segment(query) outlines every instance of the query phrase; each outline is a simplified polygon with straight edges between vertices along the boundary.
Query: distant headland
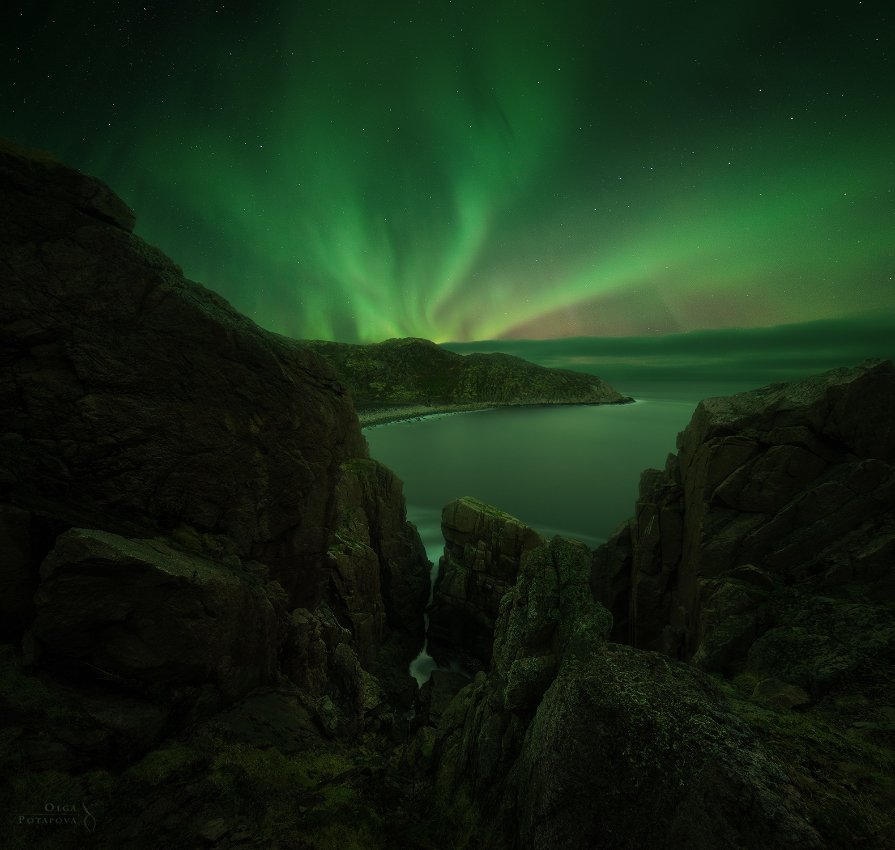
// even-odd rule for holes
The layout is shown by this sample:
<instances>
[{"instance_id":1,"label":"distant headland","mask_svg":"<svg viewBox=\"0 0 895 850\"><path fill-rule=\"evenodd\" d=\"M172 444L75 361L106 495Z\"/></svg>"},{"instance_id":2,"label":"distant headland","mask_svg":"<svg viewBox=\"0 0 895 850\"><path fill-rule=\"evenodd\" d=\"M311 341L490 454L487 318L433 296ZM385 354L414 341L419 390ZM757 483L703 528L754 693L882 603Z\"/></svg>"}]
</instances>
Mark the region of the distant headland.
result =
<instances>
[{"instance_id":1,"label":"distant headland","mask_svg":"<svg viewBox=\"0 0 895 850\"><path fill-rule=\"evenodd\" d=\"M426 339L407 338L362 345L313 340L303 343L329 362L352 395L361 424L365 426L435 414L507 406L571 404L620 404L633 402L596 375L539 366L514 356L498 353L461 355L447 350Z\"/></svg>"}]
</instances>

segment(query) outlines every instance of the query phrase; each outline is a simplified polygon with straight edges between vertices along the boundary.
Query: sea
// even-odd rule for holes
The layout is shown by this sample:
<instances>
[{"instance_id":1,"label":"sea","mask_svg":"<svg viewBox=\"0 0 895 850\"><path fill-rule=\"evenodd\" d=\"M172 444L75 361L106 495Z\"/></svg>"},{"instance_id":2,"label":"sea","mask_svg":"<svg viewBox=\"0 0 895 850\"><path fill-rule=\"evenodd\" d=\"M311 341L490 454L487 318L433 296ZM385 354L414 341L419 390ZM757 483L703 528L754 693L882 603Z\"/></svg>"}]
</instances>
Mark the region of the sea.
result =
<instances>
[{"instance_id":1,"label":"sea","mask_svg":"<svg viewBox=\"0 0 895 850\"><path fill-rule=\"evenodd\" d=\"M581 540L593 548L606 540L620 523L632 515L642 470L664 467L668 454L676 451L676 435L686 427L700 399L751 389L751 383L665 382L624 388L636 399L633 403L614 405L570 405L509 407L441 415L371 427L364 430L372 456L389 467L403 480L409 520L416 525L431 559L437 561L444 546L439 523L444 504L469 495L502 509L546 536L561 535Z\"/></svg>"},{"instance_id":2,"label":"sea","mask_svg":"<svg viewBox=\"0 0 895 850\"><path fill-rule=\"evenodd\" d=\"M443 415L365 428L371 456L388 466L403 480L408 519L416 525L432 565L431 579L433 586L444 546L440 524L443 505L463 496L473 496L511 514L547 537L558 535L578 539L594 549L632 514L643 469L664 467L668 454L676 451L676 434L686 427L701 397L727 394L747 387L698 383L635 387L634 403L620 405L511 407ZM437 666L424 647L409 670L421 686Z\"/></svg>"}]
</instances>

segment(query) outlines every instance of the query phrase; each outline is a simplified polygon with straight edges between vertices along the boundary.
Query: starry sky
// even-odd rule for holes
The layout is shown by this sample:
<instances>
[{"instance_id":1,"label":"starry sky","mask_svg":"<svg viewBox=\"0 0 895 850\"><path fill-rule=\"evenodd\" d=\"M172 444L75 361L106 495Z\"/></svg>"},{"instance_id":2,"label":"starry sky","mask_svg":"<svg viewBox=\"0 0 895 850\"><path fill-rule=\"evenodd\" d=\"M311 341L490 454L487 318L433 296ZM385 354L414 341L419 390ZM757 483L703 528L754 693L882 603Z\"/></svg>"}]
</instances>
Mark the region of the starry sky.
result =
<instances>
[{"instance_id":1,"label":"starry sky","mask_svg":"<svg viewBox=\"0 0 895 850\"><path fill-rule=\"evenodd\" d=\"M500 0L192 2L40 2L3 4L0 135L45 150L109 183L138 212L137 232L264 327L295 337L366 341L409 335L451 341L647 336L711 329L750 328L895 313L895 86L892 7L881 2L627 2Z\"/></svg>"}]
</instances>

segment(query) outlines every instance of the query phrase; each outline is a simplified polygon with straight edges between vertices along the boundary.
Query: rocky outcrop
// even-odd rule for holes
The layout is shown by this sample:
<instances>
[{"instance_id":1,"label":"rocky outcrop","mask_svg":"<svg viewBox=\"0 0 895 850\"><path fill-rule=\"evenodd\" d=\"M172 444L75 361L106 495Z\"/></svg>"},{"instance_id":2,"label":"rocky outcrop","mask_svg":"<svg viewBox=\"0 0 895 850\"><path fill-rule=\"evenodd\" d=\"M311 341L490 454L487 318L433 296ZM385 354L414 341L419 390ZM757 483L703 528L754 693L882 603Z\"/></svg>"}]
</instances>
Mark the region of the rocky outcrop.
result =
<instances>
[{"instance_id":1,"label":"rocky outcrop","mask_svg":"<svg viewBox=\"0 0 895 850\"><path fill-rule=\"evenodd\" d=\"M805 806L779 762L737 715L710 681L692 668L655 655L608 644L601 649L565 663L540 704L510 775L514 807L521 816L519 835L524 847L662 847L712 850L719 847L768 848L819 848L827 846L806 818Z\"/></svg>"},{"instance_id":2,"label":"rocky outcrop","mask_svg":"<svg viewBox=\"0 0 895 850\"><path fill-rule=\"evenodd\" d=\"M439 722L435 750L437 799L441 816L476 833L484 847L713 848L723 846L758 848L820 848L824 844L805 818L801 802L782 769L733 712L711 680L695 668L663 657L604 642L611 626L611 615L594 600L590 589L591 553L583 544L556 538L524 556L518 581L503 599L495 634L494 661L489 675L482 673L454 699Z\"/></svg>"},{"instance_id":3,"label":"rocky outcrop","mask_svg":"<svg viewBox=\"0 0 895 850\"><path fill-rule=\"evenodd\" d=\"M231 308L220 296L186 279L174 263L130 232L134 217L106 186L61 166L21 156L7 147L0 151L0 189L4 214L0 227L4 282L0 292L0 418L5 424L0 446L0 499L39 514L58 517L62 525L105 528L124 534L170 532L182 525L231 539L238 555L265 562L296 604L315 605L326 582L325 560L332 520L332 496L342 460L367 454L351 402L335 375L308 348L263 330Z\"/></svg>"},{"instance_id":4,"label":"rocky outcrop","mask_svg":"<svg viewBox=\"0 0 895 850\"><path fill-rule=\"evenodd\" d=\"M433 760L436 779L436 818L459 847L644 847L889 847L895 831L890 811L895 653L895 473L893 462L895 372L891 363L870 362L803 381L701 403L664 471L644 471L635 516L594 552L558 538L517 556L517 575L500 602L490 667L457 694L437 722ZM473 570L476 546L453 548L457 576Z\"/></svg>"},{"instance_id":5,"label":"rocky outcrop","mask_svg":"<svg viewBox=\"0 0 895 850\"><path fill-rule=\"evenodd\" d=\"M61 535L41 566L41 581L35 597L36 616L25 636L25 661L72 682L102 678L142 696L172 698L182 689L212 685L220 702L234 701L256 686L269 683L275 675L278 649L277 626L286 599L279 585L265 582L265 568L223 564L173 549L163 541L127 539L104 531L73 529Z\"/></svg>"},{"instance_id":6,"label":"rocky outcrop","mask_svg":"<svg viewBox=\"0 0 895 850\"><path fill-rule=\"evenodd\" d=\"M474 680L438 671L409 719L400 683L419 642L427 563L405 513L398 480L368 456L349 398L337 376L310 350L257 328L132 234L133 214L106 187L48 159L0 144L0 719L0 809L14 816L60 802L83 805L72 830L0 834L3 846L372 846L485 848L596 847L886 848L893 845L892 768L895 745L895 520L895 381L892 364L875 363L701 405L664 471L645 472L635 517L596 552L558 537L546 543L518 520L468 498L445 508L446 555L433 609L434 645L480 669ZM401 359L416 345L393 344Z\"/></svg>"},{"instance_id":7,"label":"rocky outcrop","mask_svg":"<svg viewBox=\"0 0 895 850\"><path fill-rule=\"evenodd\" d=\"M429 610L428 652L441 664L456 660L471 671L487 669L491 661L494 628L502 597L515 583L522 555L544 542L539 534L514 517L471 497L464 497L443 507L441 524L445 547Z\"/></svg>"},{"instance_id":8,"label":"rocky outcrop","mask_svg":"<svg viewBox=\"0 0 895 850\"><path fill-rule=\"evenodd\" d=\"M351 622L361 656L365 661L372 662L377 647L389 632L400 635L408 653L417 652L424 639L422 612L427 601L429 562L415 527L407 522L401 482L391 471L375 460L357 459L346 464L336 490L335 541L330 550L333 605L342 607L343 619Z\"/></svg>"},{"instance_id":9,"label":"rocky outcrop","mask_svg":"<svg viewBox=\"0 0 895 850\"><path fill-rule=\"evenodd\" d=\"M436 408L455 405L497 406L535 404L613 404L633 401L619 393L603 380L590 374L542 367L512 356L498 353L461 355L442 348L425 339L392 339L369 346L320 341L307 342L308 346L330 362L342 381L350 390L358 409L365 411L398 406L427 405Z\"/></svg>"},{"instance_id":10,"label":"rocky outcrop","mask_svg":"<svg viewBox=\"0 0 895 850\"><path fill-rule=\"evenodd\" d=\"M595 558L594 590L619 620L627 624L626 634L616 636L638 646L690 660L706 670L731 672L747 666L776 678L780 664L767 660L787 652L817 664L834 643L852 648L838 653L843 674L866 658L895 651L889 606L895 596L895 388L895 371L889 361L871 361L852 369L839 369L807 380L701 402L664 470L644 472L634 518ZM791 684L822 690L828 674L820 670L792 677ZM850 629L845 611L855 606L876 624L870 631ZM823 635L827 649L808 652L811 634ZM865 652L854 651L864 640L858 633L870 635ZM858 587L860 601L840 598ZM782 649L783 634L798 644Z\"/></svg>"},{"instance_id":11,"label":"rocky outcrop","mask_svg":"<svg viewBox=\"0 0 895 850\"><path fill-rule=\"evenodd\" d=\"M72 714L46 712L31 726L30 689L45 687L63 703L92 700L102 707L75 722L94 762L114 763L262 688L292 689L320 735L351 735L372 723L387 698L378 680L403 672L419 648L429 566L416 531L406 520L400 480L370 459L349 395L327 363L303 345L260 329L210 290L184 278L176 264L133 234L134 214L106 186L53 160L2 142L0 149L0 607L2 635L14 648L8 681L18 683L0 709L21 724L18 753L2 752L3 759L76 746L64 730ZM62 764L84 764L79 755L68 753Z\"/></svg>"}]
</instances>

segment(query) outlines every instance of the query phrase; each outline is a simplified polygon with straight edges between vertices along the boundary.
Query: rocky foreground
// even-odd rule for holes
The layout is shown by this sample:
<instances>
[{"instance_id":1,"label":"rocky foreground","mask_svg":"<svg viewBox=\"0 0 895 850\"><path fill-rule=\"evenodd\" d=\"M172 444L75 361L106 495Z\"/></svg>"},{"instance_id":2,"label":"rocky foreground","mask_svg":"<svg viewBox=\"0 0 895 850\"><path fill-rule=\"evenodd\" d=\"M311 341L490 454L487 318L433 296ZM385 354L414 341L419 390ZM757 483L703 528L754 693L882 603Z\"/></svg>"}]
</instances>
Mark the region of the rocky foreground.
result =
<instances>
[{"instance_id":1,"label":"rocky foreground","mask_svg":"<svg viewBox=\"0 0 895 850\"><path fill-rule=\"evenodd\" d=\"M888 847L895 843L895 368L878 360L792 384L701 402L664 470L645 471L634 516L596 551L560 537L545 542L518 520L469 498L445 506L442 525L447 544L431 610L430 651L437 659L459 658L478 675L444 707L432 736L436 798L458 830L459 846L532 848L569 847L779 848Z\"/></svg>"},{"instance_id":2,"label":"rocky foreground","mask_svg":"<svg viewBox=\"0 0 895 850\"><path fill-rule=\"evenodd\" d=\"M415 688L405 666L421 647L429 564L415 528L407 523L400 481L369 456L350 398L327 363L298 343L261 330L214 293L186 279L174 263L133 234L134 215L105 185L43 157L4 144L0 149L0 514L0 778L0 845L82 846L88 809L97 847L194 846L204 841L263 846L298 829L293 792L308 798L310 824L318 821L328 781L344 771L343 741L359 746L361 733L390 736L398 714L410 708ZM76 807L72 828L27 820L58 805ZM270 786L282 786L288 827L263 826L281 806Z\"/></svg>"},{"instance_id":3,"label":"rocky foreground","mask_svg":"<svg viewBox=\"0 0 895 850\"><path fill-rule=\"evenodd\" d=\"M5 848L496 848L887 848L895 842L895 371L884 361L701 404L664 469L644 472L634 517L596 552L570 539L544 540L519 520L470 498L444 510L445 555L431 610L430 649L444 661L460 659L475 677L438 671L419 692L405 670L421 644L429 568L416 531L405 519L400 481L368 455L351 399L332 367L305 346L259 329L133 234L134 216L108 188L51 160L3 144L0 162L0 843Z\"/></svg>"}]
</instances>

